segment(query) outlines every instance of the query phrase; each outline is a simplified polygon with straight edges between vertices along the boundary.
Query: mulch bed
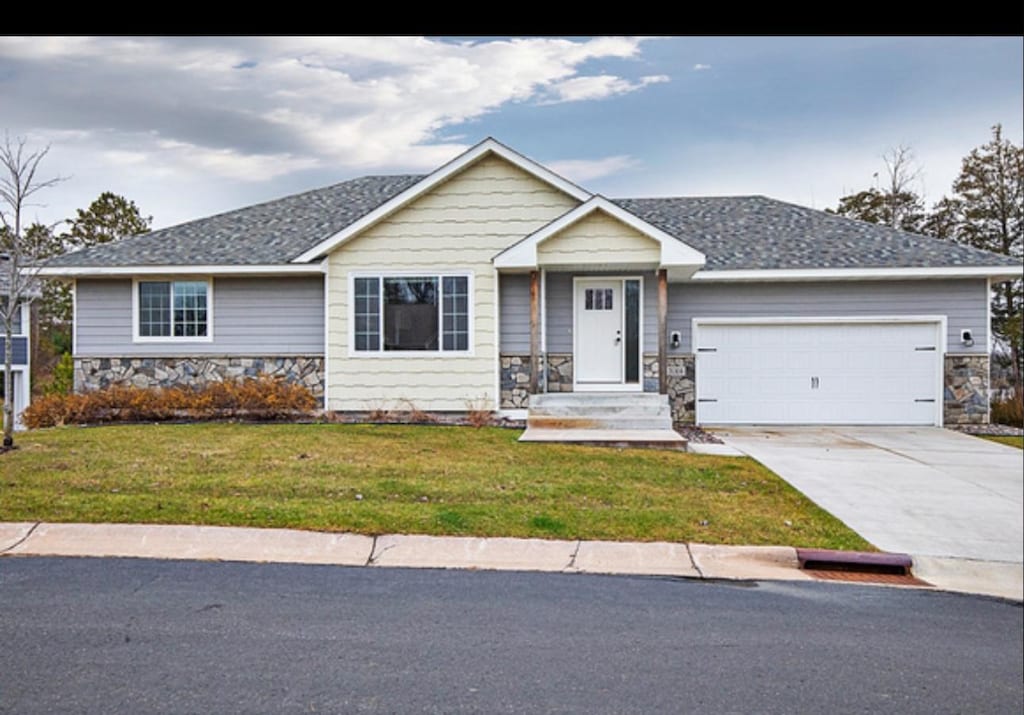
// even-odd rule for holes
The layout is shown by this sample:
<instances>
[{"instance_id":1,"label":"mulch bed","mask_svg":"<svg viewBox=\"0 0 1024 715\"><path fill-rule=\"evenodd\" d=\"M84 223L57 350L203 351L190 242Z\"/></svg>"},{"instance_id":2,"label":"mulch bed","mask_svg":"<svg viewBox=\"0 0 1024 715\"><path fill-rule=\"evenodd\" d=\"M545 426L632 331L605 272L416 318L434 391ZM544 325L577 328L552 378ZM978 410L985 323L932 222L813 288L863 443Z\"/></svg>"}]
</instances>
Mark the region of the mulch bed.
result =
<instances>
[{"instance_id":1,"label":"mulch bed","mask_svg":"<svg viewBox=\"0 0 1024 715\"><path fill-rule=\"evenodd\" d=\"M999 436L1024 436L1024 429L1012 426L999 424L989 424L987 425L945 425L948 429L972 435Z\"/></svg>"},{"instance_id":2,"label":"mulch bed","mask_svg":"<svg viewBox=\"0 0 1024 715\"><path fill-rule=\"evenodd\" d=\"M694 443L723 444L723 441L716 436L703 430L698 427L690 425L680 425L678 424L674 426L674 430L690 442Z\"/></svg>"}]
</instances>

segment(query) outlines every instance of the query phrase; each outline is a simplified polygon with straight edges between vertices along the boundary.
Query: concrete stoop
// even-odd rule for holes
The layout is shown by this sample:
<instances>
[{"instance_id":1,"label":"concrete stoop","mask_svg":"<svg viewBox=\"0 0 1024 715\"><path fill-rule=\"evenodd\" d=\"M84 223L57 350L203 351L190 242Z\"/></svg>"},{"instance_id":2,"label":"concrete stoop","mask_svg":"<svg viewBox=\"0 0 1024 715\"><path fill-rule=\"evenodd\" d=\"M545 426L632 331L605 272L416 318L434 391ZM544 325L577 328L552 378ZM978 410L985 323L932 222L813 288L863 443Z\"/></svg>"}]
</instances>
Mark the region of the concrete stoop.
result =
<instances>
[{"instance_id":1,"label":"concrete stoop","mask_svg":"<svg viewBox=\"0 0 1024 715\"><path fill-rule=\"evenodd\" d=\"M520 438L521 442L559 442L599 446L664 448L681 450L686 448L687 441L672 429L672 417L668 397L657 393L618 393L577 392L534 395L530 397L526 430Z\"/></svg>"}]
</instances>

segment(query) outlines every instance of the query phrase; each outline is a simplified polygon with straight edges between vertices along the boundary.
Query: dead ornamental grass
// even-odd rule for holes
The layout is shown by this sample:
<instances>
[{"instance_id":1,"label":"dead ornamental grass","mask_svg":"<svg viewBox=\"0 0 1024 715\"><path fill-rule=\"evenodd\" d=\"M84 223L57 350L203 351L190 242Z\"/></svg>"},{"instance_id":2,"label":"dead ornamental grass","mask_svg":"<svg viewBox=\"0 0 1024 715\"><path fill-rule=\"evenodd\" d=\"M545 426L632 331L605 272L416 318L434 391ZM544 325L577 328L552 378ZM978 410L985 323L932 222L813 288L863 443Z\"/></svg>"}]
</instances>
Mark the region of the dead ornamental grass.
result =
<instances>
[{"instance_id":1,"label":"dead ornamental grass","mask_svg":"<svg viewBox=\"0 0 1024 715\"><path fill-rule=\"evenodd\" d=\"M284 378L261 377L210 383L201 388L180 387L158 388L140 388L132 386L114 386L84 393L47 395L34 400L22 414L23 423L31 429L76 424L98 424L114 422L164 421L186 419L218 419L238 417L269 420L313 414L318 402L304 385L287 382Z\"/></svg>"}]
</instances>

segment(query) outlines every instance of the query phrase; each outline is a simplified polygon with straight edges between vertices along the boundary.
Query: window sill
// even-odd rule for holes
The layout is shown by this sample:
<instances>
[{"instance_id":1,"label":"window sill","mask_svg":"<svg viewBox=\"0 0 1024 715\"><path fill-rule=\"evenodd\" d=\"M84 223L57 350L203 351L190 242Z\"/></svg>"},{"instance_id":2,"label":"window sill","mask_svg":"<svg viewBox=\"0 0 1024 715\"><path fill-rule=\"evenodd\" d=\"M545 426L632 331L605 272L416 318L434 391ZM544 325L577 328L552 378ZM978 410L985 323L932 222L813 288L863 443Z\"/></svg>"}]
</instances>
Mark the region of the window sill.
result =
<instances>
[{"instance_id":1,"label":"window sill","mask_svg":"<svg viewBox=\"0 0 1024 715\"><path fill-rule=\"evenodd\" d=\"M167 344L196 344L209 343L213 342L212 336L202 337L145 337L133 336L132 342L136 344L158 343Z\"/></svg>"},{"instance_id":2,"label":"window sill","mask_svg":"<svg viewBox=\"0 0 1024 715\"><path fill-rule=\"evenodd\" d=\"M384 358L384 359L399 358L428 359L452 359L471 358L475 357L474 351L357 351L349 349L348 354L349 357L361 359Z\"/></svg>"}]
</instances>

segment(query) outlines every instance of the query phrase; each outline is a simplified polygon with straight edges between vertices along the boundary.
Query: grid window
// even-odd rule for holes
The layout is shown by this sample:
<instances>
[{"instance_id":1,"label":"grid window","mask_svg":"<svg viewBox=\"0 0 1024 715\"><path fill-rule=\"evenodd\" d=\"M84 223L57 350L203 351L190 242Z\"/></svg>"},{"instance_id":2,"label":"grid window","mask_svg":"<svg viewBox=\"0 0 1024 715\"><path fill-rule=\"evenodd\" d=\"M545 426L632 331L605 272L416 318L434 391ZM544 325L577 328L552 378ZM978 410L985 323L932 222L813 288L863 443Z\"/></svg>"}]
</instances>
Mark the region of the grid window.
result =
<instances>
[{"instance_id":1,"label":"grid window","mask_svg":"<svg viewBox=\"0 0 1024 715\"><path fill-rule=\"evenodd\" d=\"M613 289L585 289L585 310L613 310Z\"/></svg>"},{"instance_id":2,"label":"grid window","mask_svg":"<svg viewBox=\"0 0 1024 715\"><path fill-rule=\"evenodd\" d=\"M203 281L147 281L138 283L138 335L142 338L162 337L173 338L206 338L209 333L209 295L208 284Z\"/></svg>"},{"instance_id":3,"label":"grid window","mask_svg":"<svg viewBox=\"0 0 1024 715\"><path fill-rule=\"evenodd\" d=\"M443 350L468 350L469 339L468 290L468 277L444 277L443 282Z\"/></svg>"},{"instance_id":4,"label":"grid window","mask_svg":"<svg viewBox=\"0 0 1024 715\"><path fill-rule=\"evenodd\" d=\"M146 282L139 284L139 337L165 337L171 335L171 282Z\"/></svg>"},{"instance_id":5,"label":"grid window","mask_svg":"<svg viewBox=\"0 0 1024 715\"><path fill-rule=\"evenodd\" d=\"M469 350L469 278L465 276L441 276L435 275L397 276L354 277L352 303L353 335L353 350L360 352L394 351L399 352L456 352Z\"/></svg>"},{"instance_id":6,"label":"grid window","mask_svg":"<svg viewBox=\"0 0 1024 715\"><path fill-rule=\"evenodd\" d=\"M375 351L380 349L380 278L356 278L354 282L354 332L355 350L360 351Z\"/></svg>"},{"instance_id":7,"label":"grid window","mask_svg":"<svg viewBox=\"0 0 1024 715\"><path fill-rule=\"evenodd\" d=\"M205 337L207 333L207 287L205 282L177 282L172 285L174 307L173 336L178 337Z\"/></svg>"}]
</instances>

